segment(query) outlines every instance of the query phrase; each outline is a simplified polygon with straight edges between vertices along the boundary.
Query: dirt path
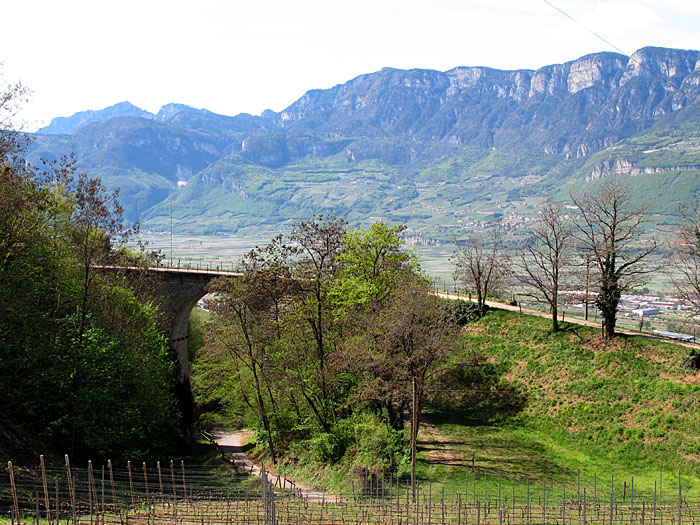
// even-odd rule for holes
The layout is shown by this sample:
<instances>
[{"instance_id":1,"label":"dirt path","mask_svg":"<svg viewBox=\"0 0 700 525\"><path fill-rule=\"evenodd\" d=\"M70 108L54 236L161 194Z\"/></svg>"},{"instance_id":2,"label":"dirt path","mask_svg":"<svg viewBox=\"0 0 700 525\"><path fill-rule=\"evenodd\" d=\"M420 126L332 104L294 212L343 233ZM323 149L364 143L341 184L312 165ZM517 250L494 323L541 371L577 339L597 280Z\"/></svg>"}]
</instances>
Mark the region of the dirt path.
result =
<instances>
[{"instance_id":1,"label":"dirt path","mask_svg":"<svg viewBox=\"0 0 700 525\"><path fill-rule=\"evenodd\" d=\"M245 443L252 437L253 433L247 430L233 431L220 429L210 432L214 440L222 451L239 470L260 477L262 473L262 467L254 463L246 453L253 446ZM290 479L277 474L266 467L268 482L276 487L290 490L307 500L315 502L323 502L336 503L343 500L337 496L319 491Z\"/></svg>"}]
</instances>

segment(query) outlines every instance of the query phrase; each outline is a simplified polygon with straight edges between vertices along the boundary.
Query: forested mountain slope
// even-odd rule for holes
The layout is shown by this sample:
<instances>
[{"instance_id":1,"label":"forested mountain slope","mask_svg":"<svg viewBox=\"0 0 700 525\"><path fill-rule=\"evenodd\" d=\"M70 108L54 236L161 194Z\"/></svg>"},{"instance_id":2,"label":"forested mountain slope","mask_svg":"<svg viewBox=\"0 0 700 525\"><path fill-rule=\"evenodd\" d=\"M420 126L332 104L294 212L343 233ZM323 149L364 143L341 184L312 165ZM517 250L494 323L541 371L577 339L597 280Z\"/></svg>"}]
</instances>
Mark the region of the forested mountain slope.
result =
<instances>
[{"instance_id":1,"label":"forested mountain slope","mask_svg":"<svg viewBox=\"0 0 700 525\"><path fill-rule=\"evenodd\" d=\"M69 130L73 134L36 136L29 157L33 162L75 151L80 169L103 178L108 187L120 187L128 218L156 230L169 229L171 193L176 231L205 233L275 229L286 220L322 212L347 216L354 223L369 222L373 216L407 224L416 232L440 238L464 226L504 216L515 223L532 213L539 198L557 191L559 195L613 172L638 177L633 184L654 200L660 214L675 215L678 197L668 184L680 178L688 200L699 185L697 156L698 100L700 96L700 51L644 47L629 57L614 53L595 53L573 61L532 70L504 71L481 67L460 67L447 71L382 69L326 90L311 90L283 111L228 117L175 104L166 105L157 115L111 117L111 112L91 112L89 124ZM70 126L87 118L76 115Z\"/></svg>"}]
</instances>

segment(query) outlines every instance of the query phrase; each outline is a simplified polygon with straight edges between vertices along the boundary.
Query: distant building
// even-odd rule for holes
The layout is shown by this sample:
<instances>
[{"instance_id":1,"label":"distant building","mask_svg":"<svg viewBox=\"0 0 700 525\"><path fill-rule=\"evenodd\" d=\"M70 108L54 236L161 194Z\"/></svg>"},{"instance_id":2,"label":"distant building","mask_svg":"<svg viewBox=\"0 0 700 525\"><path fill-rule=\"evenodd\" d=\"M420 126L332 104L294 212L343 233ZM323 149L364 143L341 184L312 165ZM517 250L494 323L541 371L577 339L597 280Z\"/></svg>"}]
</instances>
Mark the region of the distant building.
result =
<instances>
[{"instance_id":1,"label":"distant building","mask_svg":"<svg viewBox=\"0 0 700 525\"><path fill-rule=\"evenodd\" d=\"M655 301L650 303L649 306L658 308L661 310L675 310L679 307L676 303L668 302Z\"/></svg>"},{"instance_id":2,"label":"distant building","mask_svg":"<svg viewBox=\"0 0 700 525\"><path fill-rule=\"evenodd\" d=\"M633 310L632 309L632 314L642 317L643 316L647 316L660 314L660 310L658 308L654 307L648 307L644 308L641 308Z\"/></svg>"}]
</instances>

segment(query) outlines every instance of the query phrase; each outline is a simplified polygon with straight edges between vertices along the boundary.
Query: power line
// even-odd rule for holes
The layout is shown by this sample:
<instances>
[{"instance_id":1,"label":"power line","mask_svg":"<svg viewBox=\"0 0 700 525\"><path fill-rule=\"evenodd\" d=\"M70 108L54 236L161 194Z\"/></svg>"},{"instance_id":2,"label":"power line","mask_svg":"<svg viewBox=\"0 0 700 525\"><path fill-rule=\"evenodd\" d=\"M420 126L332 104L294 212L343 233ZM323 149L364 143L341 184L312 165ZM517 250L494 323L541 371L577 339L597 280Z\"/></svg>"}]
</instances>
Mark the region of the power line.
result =
<instances>
[{"instance_id":1,"label":"power line","mask_svg":"<svg viewBox=\"0 0 700 525\"><path fill-rule=\"evenodd\" d=\"M580 26L588 32L592 34L596 37L620 53L628 57L631 56L627 53L626 53L614 44L580 22L564 11L552 3L548 0L542 0L547 4L554 9L572 21Z\"/></svg>"},{"instance_id":2,"label":"power line","mask_svg":"<svg viewBox=\"0 0 700 525\"><path fill-rule=\"evenodd\" d=\"M550 0L542 0L548 5L564 16L572 21L616 51L625 56L652 75L656 77L662 82L676 91L695 102L700 101L699 99L684 90L680 87L673 84L666 78L654 71L641 61L626 53L613 43L588 27L551 2Z\"/></svg>"}]
</instances>

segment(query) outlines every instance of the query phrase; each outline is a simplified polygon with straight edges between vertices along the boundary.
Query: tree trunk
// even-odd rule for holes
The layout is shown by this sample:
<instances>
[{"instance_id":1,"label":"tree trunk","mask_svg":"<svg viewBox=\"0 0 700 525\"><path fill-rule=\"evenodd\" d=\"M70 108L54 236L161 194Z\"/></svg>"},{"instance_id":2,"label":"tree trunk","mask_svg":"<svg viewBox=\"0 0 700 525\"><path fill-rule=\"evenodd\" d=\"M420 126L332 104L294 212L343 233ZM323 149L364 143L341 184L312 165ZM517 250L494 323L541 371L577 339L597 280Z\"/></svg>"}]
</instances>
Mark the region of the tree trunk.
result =
<instances>
[{"instance_id":1,"label":"tree trunk","mask_svg":"<svg viewBox=\"0 0 700 525\"><path fill-rule=\"evenodd\" d=\"M552 308L552 332L555 333L559 331L558 316L558 309L555 305Z\"/></svg>"},{"instance_id":2,"label":"tree trunk","mask_svg":"<svg viewBox=\"0 0 700 525\"><path fill-rule=\"evenodd\" d=\"M604 334L607 339L611 339L615 337L616 315L616 311L614 310L612 311L602 311L601 313L603 317L603 330Z\"/></svg>"},{"instance_id":3,"label":"tree trunk","mask_svg":"<svg viewBox=\"0 0 700 525\"><path fill-rule=\"evenodd\" d=\"M253 363L252 369L254 377L258 402L261 415L264 427L268 435L268 441L273 464L276 464L277 460L270 426L268 417L262 394L262 390L257 372L255 363Z\"/></svg>"}]
</instances>

